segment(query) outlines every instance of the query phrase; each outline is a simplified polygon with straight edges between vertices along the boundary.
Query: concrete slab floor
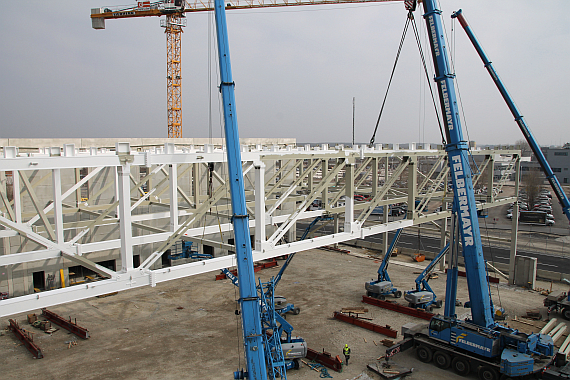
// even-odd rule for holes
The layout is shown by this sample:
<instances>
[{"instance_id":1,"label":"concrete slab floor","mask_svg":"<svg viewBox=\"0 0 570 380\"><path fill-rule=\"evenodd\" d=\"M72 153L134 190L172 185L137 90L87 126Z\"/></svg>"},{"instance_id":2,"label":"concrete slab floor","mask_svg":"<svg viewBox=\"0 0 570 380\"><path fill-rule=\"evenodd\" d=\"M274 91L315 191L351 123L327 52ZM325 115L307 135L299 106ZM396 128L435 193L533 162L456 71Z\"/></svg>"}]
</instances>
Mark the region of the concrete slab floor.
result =
<instances>
[{"instance_id":1,"label":"concrete slab floor","mask_svg":"<svg viewBox=\"0 0 570 380\"><path fill-rule=\"evenodd\" d=\"M34 341L42 348L44 359L33 359L12 333L4 330L10 318L0 318L3 334L0 338L0 376L3 380L33 378L52 379L231 379L233 371L244 366L241 341L241 320L235 315L237 290L229 281L214 281L215 272L125 292L104 298L94 298L48 308L64 317L76 318L79 325L88 328L92 337L84 341L61 329L50 336L27 324L26 315L12 316L26 329L34 332ZM369 259L323 250L310 250L296 255L278 287L278 293L302 309L299 315L291 315L286 318L295 328L294 333L305 338L311 348L342 356L342 348L347 342L353 351L349 364L341 374L329 371L335 379L351 379L366 371L366 365L385 353L385 348L379 343L385 336L331 319L333 311L346 307L365 307L370 310L365 316L382 325L388 324L398 331L406 322L422 322L417 319L361 303L365 282L375 277L379 263ZM495 305L501 304L511 316L524 314L528 308L543 308L543 297L536 292L500 285L492 287ZM431 364L423 364L416 360L413 352L405 352L396 356L397 363L415 369L409 379L459 379L451 370L442 371ZM395 285L403 291L412 289L415 277L420 270L395 264L390 266L390 274ZM288 379L319 379L318 373L303 365L299 371L288 371ZM445 276L440 275L438 279L431 279L430 284L439 296L444 298ZM468 300L465 278L459 278L459 299ZM277 273L278 267L256 273L264 280ZM411 262L411 258L401 255L393 261ZM567 290L567 285L553 284L554 290ZM66 342L77 339L78 344L69 348ZM540 288L550 288L550 283L538 282ZM353 252L368 253L364 250L349 248ZM367 373L376 380L378 375Z\"/></svg>"}]
</instances>

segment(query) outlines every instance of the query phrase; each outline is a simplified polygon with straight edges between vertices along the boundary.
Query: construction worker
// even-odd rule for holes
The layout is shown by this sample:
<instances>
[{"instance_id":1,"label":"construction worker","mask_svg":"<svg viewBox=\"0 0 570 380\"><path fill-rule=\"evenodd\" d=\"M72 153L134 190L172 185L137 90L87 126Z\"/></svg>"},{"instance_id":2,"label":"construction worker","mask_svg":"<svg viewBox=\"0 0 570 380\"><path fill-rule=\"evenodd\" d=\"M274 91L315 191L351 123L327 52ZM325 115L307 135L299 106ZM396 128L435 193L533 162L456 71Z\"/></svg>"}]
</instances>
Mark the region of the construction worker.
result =
<instances>
[{"instance_id":1,"label":"construction worker","mask_svg":"<svg viewBox=\"0 0 570 380\"><path fill-rule=\"evenodd\" d=\"M343 353L345 358L345 364L348 365L348 362L350 358L351 349L350 348L347 343L344 347L343 349Z\"/></svg>"}]
</instances>

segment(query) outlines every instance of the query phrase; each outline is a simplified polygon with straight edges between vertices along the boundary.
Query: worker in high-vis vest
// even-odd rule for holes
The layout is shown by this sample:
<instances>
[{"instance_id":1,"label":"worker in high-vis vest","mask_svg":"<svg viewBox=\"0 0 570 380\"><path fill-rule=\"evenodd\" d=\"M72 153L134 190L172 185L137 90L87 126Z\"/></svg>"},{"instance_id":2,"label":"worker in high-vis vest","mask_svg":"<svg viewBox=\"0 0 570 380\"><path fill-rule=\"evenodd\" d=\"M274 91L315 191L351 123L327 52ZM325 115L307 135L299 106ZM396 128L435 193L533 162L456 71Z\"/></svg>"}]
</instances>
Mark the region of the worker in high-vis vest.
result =
<instances>
[{"instance_id":1,"label":"worker in high-vis vest","mask_svg":"<svg viewBox=\"0 0 570 380\"><path fill-rule=\"evenodd\" d=\"M343 349L343 353L345 358L345 363L346 365L350 364L347 362L349 362L351 350L347 343L344 347Z\"/></svg>"}]
</instances>

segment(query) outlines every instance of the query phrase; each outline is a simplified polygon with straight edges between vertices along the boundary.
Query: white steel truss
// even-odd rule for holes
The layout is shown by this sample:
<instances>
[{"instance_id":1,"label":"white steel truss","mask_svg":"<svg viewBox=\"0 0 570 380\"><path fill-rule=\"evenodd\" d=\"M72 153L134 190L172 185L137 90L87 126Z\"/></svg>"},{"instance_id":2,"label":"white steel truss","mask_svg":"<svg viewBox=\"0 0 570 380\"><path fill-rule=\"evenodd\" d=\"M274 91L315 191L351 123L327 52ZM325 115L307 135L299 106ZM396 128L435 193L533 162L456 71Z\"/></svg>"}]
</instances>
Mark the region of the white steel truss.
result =
<instances>
[{"instance_id":1,"label":"white steel truss","mask_svg":"<svg viewBox=\"0 0 570 380\"><path fill-rule=\"evenodd\" d=\"M128 143L117 143L114 150L93 148L81 150L69 143L62 148L47 148L25 153L13 147L4 147L0 167L0 267L5 267L10 276L0 279L0 291L8 289L9 299L0 300L0 317L99 295L145 286L233 266L231 213L226 177L226 153L224 148L211 145L178 147L170 143L140 151L133 151ZM434 205L452 201L452 194L447 190L448 174L445 150L437 149L387 149L378 144L373 148L364 146L348 148L323 146L242 146L242 155L251 233L255 240L254 259L258 261L309 249L344 242L423 223L431 223L451 216L448 207L436 212ZM521 152L513 150L485 150L471 152L474 159L478 160L475 184L484 182L490 190L494 187L492 171L494 156L508 157L510 169L519 158ZM333 232L299 241L296 237L297 222L309 222L322 214L334 215L336 222ZM216 247L213 258L181 260L174 265L164 259L183 240L192 241L201 249ZM61 276L52 288L35 289L30 272L54 272ZM407 219L370 218L380 206L387 212L395 205L407 205ZM503 205L515 199L490 192L481 207L485 208ZM70 268L88 268L98 280L90 282L74 281ZM121 264L114 267L105 264L108 259ZM483 178L486 167L491 174Z\"/></svg>"}]
</instances>

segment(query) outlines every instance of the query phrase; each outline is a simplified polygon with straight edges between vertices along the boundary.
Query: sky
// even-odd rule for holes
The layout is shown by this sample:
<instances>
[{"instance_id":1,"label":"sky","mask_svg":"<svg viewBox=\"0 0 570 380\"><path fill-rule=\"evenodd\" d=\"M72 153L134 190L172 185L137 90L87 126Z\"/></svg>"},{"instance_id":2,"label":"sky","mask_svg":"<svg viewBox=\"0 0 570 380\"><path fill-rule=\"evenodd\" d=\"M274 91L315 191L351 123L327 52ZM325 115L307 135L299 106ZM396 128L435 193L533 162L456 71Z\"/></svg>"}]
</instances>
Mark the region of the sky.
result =
<instances>
[{"instance_id":1,"label":"sky","mask_svg":"<svg viewBox=\"0 0 570 380\"><path fill-rule=\"evenodd\" d=\"M166 86L166 38L158 17L106 20L106 30L91 29L90 8L119 5L129 2L96 1L29 0L23 10L20 2L4 2L0 18L0 138L93 137L167 137ZM294 137L299 142L352 142L353 127L357 144L370 142L387 86L406 18L402 1L353 5L324 5L226 11L240 137ZM503 0L439 0L449 42L453 38L453 60L462 108L464 135L479 145L512 144L523 137L508 109L463 30L449 18L460 7L540 145L559 145L570 141L570 124L567 113L570 103L570 45L569 0ZM213 14L209 12L187 14L188 24L182 36L182 89L183 137L222 137L221 112ZM401 54L375 139L377 143L441 143L440 133L417 46L410 28ZM421 11L415 13L429 67L433 71Z\"/></svg>"}]
</instances>

